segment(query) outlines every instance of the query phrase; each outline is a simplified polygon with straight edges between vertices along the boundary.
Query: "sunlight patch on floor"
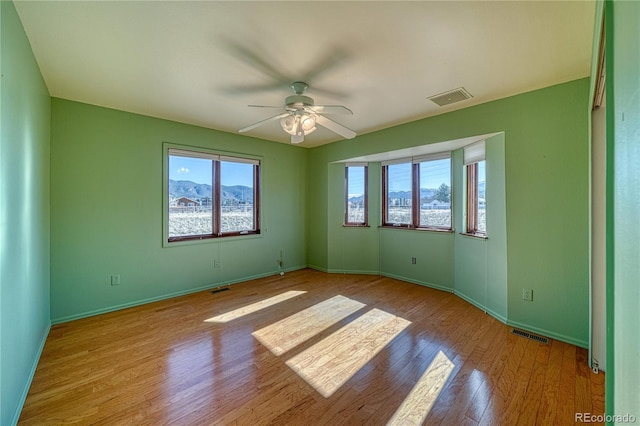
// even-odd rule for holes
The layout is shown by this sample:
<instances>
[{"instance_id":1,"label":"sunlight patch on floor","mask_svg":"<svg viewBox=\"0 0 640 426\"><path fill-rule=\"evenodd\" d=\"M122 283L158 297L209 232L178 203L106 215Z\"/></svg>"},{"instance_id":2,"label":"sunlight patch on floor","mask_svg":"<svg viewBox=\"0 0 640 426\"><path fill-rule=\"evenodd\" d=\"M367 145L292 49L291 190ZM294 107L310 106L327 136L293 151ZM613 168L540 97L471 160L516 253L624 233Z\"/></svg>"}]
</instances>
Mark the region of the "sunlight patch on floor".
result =
<instances>
[{"instance_id":1,"label":"sunlight patch on floor","mask_svg":"<svg viewBox=\"0 0 640 426\"><path fill-rule=\"evenodd\" d=\"M421 377L387 424L387 426L401 426L422 425L455 366L451 360L440 350Z\"/></svg>"},{"instance_id":2,"label":"sunlight patch on floor","mask_svg":"<svg viewBox=\"0 0 640 426\"><path fill-rule=\"evenodd\" d=\"M221 323L225 323L238 318L242 317L274 305L281 302L306 293L306 291L289 291L279 295L266 299L260 301L234 310L205 320L205 322Z\"/></svg>"},{"instance_id":3,"label":"sunlight patch on floor","mask_svg":"<svg viewBox=\"0 0 640 426\"><path fill-rule=\"evenodd\" d=\"M372 309L321 341L288 360L286 364L327 399L345 383L412 322L378 309Z\"/></svg>"},{"instance_id":4,"label":"sunlight patch on floor","mask_svg":"<svg viewBox=\"0 0 640 426\"><path fill-rule=\"evenodd\" d=\"M343 296L338 295L312 306L286 318L263 328L252 333L254 337L270 350L274 355L279 356L309 339L367 305Z\"/></svg>"}]
</instances>

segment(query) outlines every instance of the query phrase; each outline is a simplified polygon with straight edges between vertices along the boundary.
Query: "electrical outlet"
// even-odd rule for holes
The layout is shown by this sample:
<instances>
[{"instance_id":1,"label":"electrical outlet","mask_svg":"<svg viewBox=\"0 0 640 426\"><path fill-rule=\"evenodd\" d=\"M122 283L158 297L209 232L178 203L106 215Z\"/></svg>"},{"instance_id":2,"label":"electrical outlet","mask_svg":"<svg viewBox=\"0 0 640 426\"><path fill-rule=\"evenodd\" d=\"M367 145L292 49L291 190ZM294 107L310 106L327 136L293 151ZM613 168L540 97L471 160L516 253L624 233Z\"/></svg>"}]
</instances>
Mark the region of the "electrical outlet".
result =
<instances>
[{"instance_id":1,"label":"electrical outlet","mask_svg":"<svg viewBox=\"0 0 640 426\"><path fill-rule=\"evenodd\" d=\"M414 257L413 256L411 260L412 264L416 264L417 262L416 258Z\"/></svg>"},{"instance_id":2,"label":"electrical outlet","mask_svg":"<svg viewBox=\"0 0 640 426\"><path fill-rule=\"evenodd\" d=\"M533 291L534 290L530 289L523 288L522 293L522 299L526 301L532 301L533 299Z\"/></svg>"},{"instance_id":3,"label":"electrical outlet","mask_svg":"<svg viewBox=\"0 0 640 426\"><path fill-rule=\"evenodd\" d=\"M120 275L112 275L111 278L111 286L116 286L121 284Z\"/></svg>"},{"instance_id":4,"label":"electrical outlet","mask_svg":"<svg viewBox=\"0 0 640 426\"><path fill-rule=\"evenodd\" d=\"M220 266L220 260L218 259L214 259L214 268L220 268L221 264Z\"/></svg>"}]
</instances>

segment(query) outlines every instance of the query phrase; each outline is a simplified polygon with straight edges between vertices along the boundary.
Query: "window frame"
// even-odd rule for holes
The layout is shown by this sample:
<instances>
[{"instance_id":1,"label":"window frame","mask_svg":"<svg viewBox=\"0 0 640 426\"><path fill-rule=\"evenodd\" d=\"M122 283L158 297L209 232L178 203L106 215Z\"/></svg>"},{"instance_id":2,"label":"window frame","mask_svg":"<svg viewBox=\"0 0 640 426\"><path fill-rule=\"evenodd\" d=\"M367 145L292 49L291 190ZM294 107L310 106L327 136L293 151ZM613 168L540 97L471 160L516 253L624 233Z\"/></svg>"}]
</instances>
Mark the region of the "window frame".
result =
<instances>
[{"instance_id":1,"label":"window frame","mask_svg":"<svg viewBox=\"0 0 640 426\"><path fill-rule=\"evenodd\" d=\"M467 194L466 201L467 208L466 221L466 234L474 236L486 236L486 232L482 232L478 230L478 163L477 162L465 165L467 174L466 185Z\"/></svg>"},{"instance_id":2,"label":"window frame","mask_svg":"<svg viewBox=\"0 0 640 426\"><path fill-rule=\"evenodd\" d=\"M369 227L368 216L368 163L346 163L344 168L345 172L344 178L345 182L344 193L344 212L343 227ZM353 222L349 221L349 168L354 168L356 167L363 167L364 171L363 181L363 222Z\"/></svg>"},{"instance_id":3,"label":"window frame","mask_svg":"<svg viewBox=\"0 0 640 426\"><path fill-rule=\"evenodd\" d=\"M220 155L220 159L217 167L218 171L217 182L220 182L215 186L216 192L216 199L218 202L218 230L222 229L220 221L222 217L221 210L221 191L220 189L222 180L221 177L221 162L225 161L229 162L248 163L253 165L253 197L254 201L253 208L253 230L247 230L227 232L220 232L220 237L228 237L244 235L255 235L260 234L260 183L261 161L245 157L241 157L237 155L230 156L226 155Z\"/></svg>"},{"instance_id":4,"label":"window frame","mask_svg":"<svg viewBox=\"0 0 640 426\"><path fill-rule=\"evenodd\" d=\"M466 205L465 212L466 216L465 223L465 230L462 234L468 236L487 239L486 222L484 231L479 230L479 223L478 218L479 210L478 206L479 202L479 162L485 161L485 192L486 190L486 159L485 146L486 142L483 140L465 147L464 155L464 164L466 177L465 184L465 197Z\"/></svg>"},{"instance_id":5,"label":"window frame","mask_svg":"<svg viewBox=\"0 0 640 426\"><path fill-rule=\"evenodd\" d=\"M419 230L439 232L453 232L453 171L452 154L450 151L446 151L413 158L398 159L385 162L382 163L382 216L381 227ZM448 227L441 226L425 225L421 225L420 184L420 164L441 159L448 159L450 164L449 171L449 187L451 192L450 197L450 223ZM389 176L388 171L389 165L404 164L411 163L411 223L398 223L389 221L388 202Z\"/></svg>"},{"instance_id":6,"label":"window frame","mask_svg":"<svg viewBox=\"0 0 640 426\"><path fill-rule=\"evenodd\" d=\"M389 222L389 214L388 210L389 206L388 200L389 184L389 178L388 167L392 165L411 163L411 159L401 159L388 162L382 164L382 219L381 226L386 227L412 229L415 222L415 218L413 210L415 203L415 192L414 188L415 180L415 165L412 163L411 176L412 181L411 186L411 200L412 204L411 209L411 222L409 223Z\"/></svg>"},{"instance_id":7,"label":"window frame","mask_svg":"<svg viewBox=\"0 0 640 426\"><path fill-rule=\"evenodd\" d=\"M176 243L189 243L209 241L221 238L234 237L256 236L261 234L261 182L262 160L258 157L237 153L231 153L211 150L204 148L165 143L163 149L163 247L180 245ZM212 193L211 197L212 211L212 232L207 234L176 236L169 236L170 208L169 183L170 176L169 169L169 160L170 156L207 159L212 162ZM221 232L221 162L231 162L248 163L253 165L253 226L251 230L240 230L228 232Z\"/></svg>"}]
</instances>

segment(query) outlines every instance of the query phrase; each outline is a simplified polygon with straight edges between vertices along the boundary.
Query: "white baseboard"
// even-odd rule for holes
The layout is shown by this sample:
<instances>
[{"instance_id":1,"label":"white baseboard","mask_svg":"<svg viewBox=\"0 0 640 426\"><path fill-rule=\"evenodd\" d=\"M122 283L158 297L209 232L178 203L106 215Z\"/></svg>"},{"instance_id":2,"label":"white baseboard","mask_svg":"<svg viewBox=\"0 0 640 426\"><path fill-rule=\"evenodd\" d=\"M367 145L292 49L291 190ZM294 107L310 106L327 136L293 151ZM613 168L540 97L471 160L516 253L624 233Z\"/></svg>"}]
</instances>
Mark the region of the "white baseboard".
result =
<instances>
[{"instance_id":1,"label":"white baseboard","mask_svg":"<svg viewBox=\"0 0 640 426\"><path fill-rule=\"evenodd\" d=\"M16 425L18 421L28 394L31 384L35 375L36 370L45 345L51 328L51 321L47 326L40 340L39 346L35 357L33 360L32 364L27 381L21 393L20 398L11 422L11 425Z\"/></svg>"}]
</instances>

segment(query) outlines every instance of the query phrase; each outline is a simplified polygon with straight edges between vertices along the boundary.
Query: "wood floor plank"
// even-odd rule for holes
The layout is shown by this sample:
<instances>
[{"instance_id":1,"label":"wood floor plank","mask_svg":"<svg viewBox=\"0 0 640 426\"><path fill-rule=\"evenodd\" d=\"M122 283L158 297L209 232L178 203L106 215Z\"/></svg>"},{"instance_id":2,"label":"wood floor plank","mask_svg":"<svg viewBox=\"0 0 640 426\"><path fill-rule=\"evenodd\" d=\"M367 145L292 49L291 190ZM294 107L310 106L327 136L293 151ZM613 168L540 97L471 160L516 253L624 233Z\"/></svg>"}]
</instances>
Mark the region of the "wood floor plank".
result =
<instances>
[{"instance_id":1,"label":"wood floor plank","mask_svg":"<svg viewBox=\"0 0 640 426\"><path fill-rule=\"evenodd\" d=\"M543 390L540 398L540 402L536 422L537 425L543 425L554 424L557 409L559 392L560 374L562 367L563 350L564 346L561 342L555 341L551 341L548 361L544 379Z\"/></svg>"},{"instance_id":2,"label":"wood floor plank","mask_svg":"<svg viewBox=\"0 0 640 426\"><path fill-rule=\"evenodd\" d=\"M526 391L530 383L533 379L533 371L538 352L541 348L541 344L531 340L527 340L526 345L525 352L517 371L514 381L514 385L511 390L506 407L502 414L500 424L533 424L531 423L525 423L521 416L524 414L526 398Z\"/></svg>"},{"instance_id":3,"label":"wood floor plank","mask_svg":"<svg viewBox=\"0 0 640 426\"><path fill-rule=\"evenodd\" d=\"M479 419L479 424L499 424L501 418L505 411L509 401L509 396L512 388L515 384L517 370L523 358L525 351L526 341L515 336L508 336L507 341L508 355L505 353L505 358L501 358L501 368L496 367L493 371L494 375L491 376L494 387L482 415Z\"/></svg>"},{"instance_id":4,"label":"wood floor plank","mask_svg":"<svg viewBox=\"0 0 640 426\"><path fill-rule=\"evenodd\" d=\"M229 291L214 293L206 291L52 326L19 420L20 425L243 425L385 425L398 411L399 424L428 424L458 425L499 424L572 424L576 411L586 410L597 416L604 411L604 374L593 374L587 365L587 351L555 340L546 346L509 333L510 328L450 293L374 275L327 274L310 269L234 284ZM301 369L320 383L330 383L331 392L320 392L296 372ZM207 322L215 316L227 322ZM277 299L282 293L294 296Z\"/></svg>"},{"instance_id":5,"label":"wood floor plank","mask_svg":"<svg viewBox=\"0 0 640 426\"><path fill-rule=\"evenodd\" d=\"M436 400L439 396L441 390L445 385L455 366L455 365L443 352L439 351L418 381L409 394L395 412L387 424L393 426L398 426L421 425L429 413Z\"/></svg>"},{"instance_id":6,"label":"wood floor plank","mask_svg":"<svg viewBox=\"0 0 640 426\"><path fill-rule=\"evenodd\" d=\"M575 422L575 397L576 375L577 369L575 364L576 356L576 347L569 345L564 345L563 350L562 366L560 372L559 395L561 395L562 402L557 406L555 424L570 424Z\"/></svg>"},{"instance_id":7,"label":"wood floor plank","mask_svg":"<svg viewBox=\"0 0 640 426\"><path fill-rule=\"evenodd\" d=\"M593 374L588 365L588 355L586 350L582 348L578 348L576 351L576 377L575 400L575 409L577 413L593 413L593 406L591 398L591 382L590 378Z\"/></svg>"},{"instance_id":8,"label":"wood floor plank","mask_svg":"<svg viewBox=\"0 0 640 426\"><path fill-rule=\"evenodd\" d=\"M362 303L339 295L326 300L277 322L253 332L252 335L271 350L273 354L279 356L315 336L322 331L339 322L350 315L366 306Z\"/></svg>"},{"instance_id":9,"label":"wood floor plank","mask_svg":"<svg viewBox=\"0 0 640 426\"><path fill-rule=\"evenodd\" d=\"M471 376L474 374L476 362L480 360L487 346L478 344L486 333L492 320L479 311L467 316L467 320L460 323L462 325L450 336L454 343L450 346L457 349L452 361L455 367L448 383L439 398L439 403L431 412L429 416L429 423L435 423L456 424L462 421L466 416L462 408L466 406L473 396L478 387L477 375ZM458 338L453 337L457 334Z\"/></svg>"},{"instance_id":10,"label":"wood floor plank","mask_svg":"<svg viewBox=\"0 0 640 426\"><path fill-rule=\"evenodd\" d=\"M534 343L537 347L536 356L523 398L523 403L519 410L518 424L535 425L537 422L537 418L541 399L544 387L545 373L548 367L550 352L550 344Z\"/></svg>"},{"instance_id":11,"label":"wood floor plank","mask_svg":"<svg viewBox=\"0 0 640 426\"><path fill-rule=\"evenodd\" d=\"M488 345L481 359L473 364L476 371L480 372L481 380L478 389L470 401L466 410L465 416L479 422L488 406L498 381L499 376L507 361L512 347L515 343L515 339L509 339L504 326L498 322L494 322L491 328L495 329L495 334L482 344Z\"/></svg>"},{"instance_id":12,"label":"wood floor plank","mask_svg":"<svg viewBox=\"0 0 640 426\"><path fill-rule=\"evenodd\" d=\"M393 315L377 309L369 311L335 333L305 351L286 361L287 365L314 387L320 393L326 397L330 396L366 364L385 346L398 334L409 325L408 321Z\"/></svg>"}]
</instances>

